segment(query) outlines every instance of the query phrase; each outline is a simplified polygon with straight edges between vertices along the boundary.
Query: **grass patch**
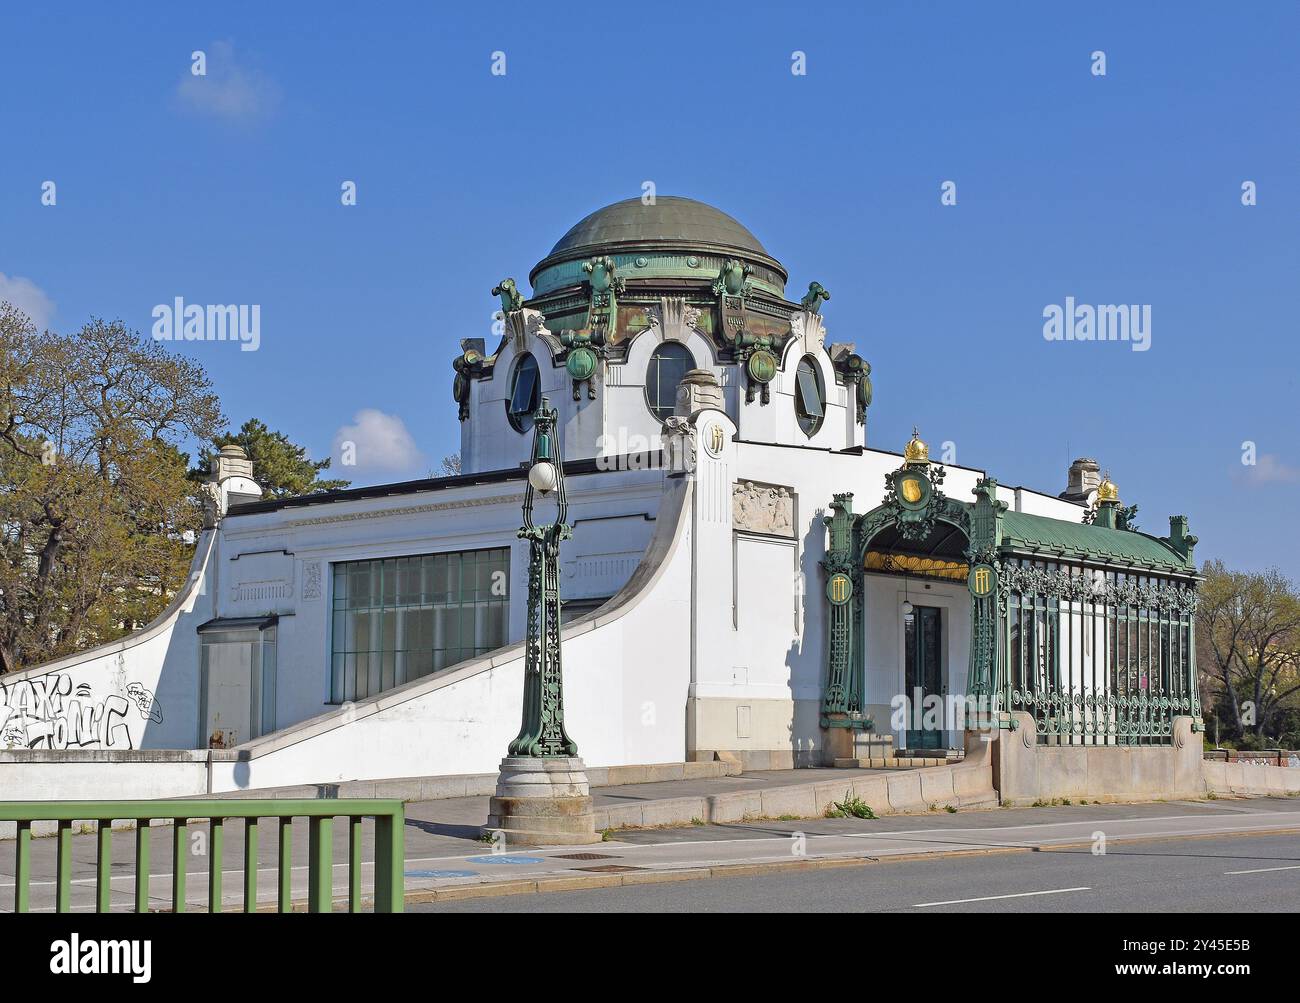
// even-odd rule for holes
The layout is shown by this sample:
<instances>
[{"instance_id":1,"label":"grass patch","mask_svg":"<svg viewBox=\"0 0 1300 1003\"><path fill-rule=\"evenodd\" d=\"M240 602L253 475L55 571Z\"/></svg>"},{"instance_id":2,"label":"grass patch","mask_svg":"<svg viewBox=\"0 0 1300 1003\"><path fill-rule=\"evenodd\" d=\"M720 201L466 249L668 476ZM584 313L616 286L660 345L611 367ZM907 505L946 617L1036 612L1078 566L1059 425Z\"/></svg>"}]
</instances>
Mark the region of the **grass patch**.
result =
<instances>
[{"instance_id":1,"label":"grass patch","mask_svg":"<svg viewBox=\"0 0 1300 1003\"><path fill-rule=\"evenodd\" d=\"M838 802L834 802L827 807L825 817L834 818L852 817L862 819L876 819L877 817L869 805L856 796L852 796L846 791L845 800Z\"/></svg>"}]
</instances>

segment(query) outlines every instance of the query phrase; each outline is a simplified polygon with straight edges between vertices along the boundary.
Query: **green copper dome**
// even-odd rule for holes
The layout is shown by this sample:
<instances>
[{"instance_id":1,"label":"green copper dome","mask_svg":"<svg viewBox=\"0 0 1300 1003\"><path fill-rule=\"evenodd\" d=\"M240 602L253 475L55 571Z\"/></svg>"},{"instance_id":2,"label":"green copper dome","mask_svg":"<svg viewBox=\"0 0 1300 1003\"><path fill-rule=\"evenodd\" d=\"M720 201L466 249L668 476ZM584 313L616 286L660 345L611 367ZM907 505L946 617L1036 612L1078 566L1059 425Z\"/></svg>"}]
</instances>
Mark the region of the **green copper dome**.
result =
<instances>
[{"instance_id":1,"label":"green copper dome","mask_svg":"<svg viewBox=\"0 0 1300 1003\"><path fill-rule=\"evenodd\" d=\"M638 197L615 203L589 214L572 227L552 248L550 256L587 248L606 248L610 245L628 242L640 243L661 241L676 246L695 244L732 248L767 256L766 250L753 234L734 218L707 204L683 197L661 196L647 206Z\"/></svg>"},{"instance_id":2,"label":"green copper dome","mask_svg":"<svg viewBox=\"0 0 1300 1003\"><path fill-rule=\"evenodd\" d=\"M636 197L593 211L568 230L529 275L536 296L583 281L580 263L596 256L610 256L616 261L619 276L627 280L664 278L713 282L726 259L738 258L756 267L755 282L779 296L783 289L787 272L744 225L720 210L691 198L658 195L651 205Z\"/></svg>"}]
</instances>

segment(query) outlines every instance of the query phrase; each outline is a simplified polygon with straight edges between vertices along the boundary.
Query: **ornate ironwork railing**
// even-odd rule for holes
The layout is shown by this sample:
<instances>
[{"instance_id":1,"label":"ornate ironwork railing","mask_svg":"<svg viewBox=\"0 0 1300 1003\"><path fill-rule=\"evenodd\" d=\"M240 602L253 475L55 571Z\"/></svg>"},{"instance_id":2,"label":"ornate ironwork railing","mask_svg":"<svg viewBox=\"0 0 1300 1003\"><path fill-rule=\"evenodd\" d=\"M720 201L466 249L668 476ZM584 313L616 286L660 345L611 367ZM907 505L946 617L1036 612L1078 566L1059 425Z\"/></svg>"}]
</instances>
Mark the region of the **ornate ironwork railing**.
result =
<instances>
[{"instance_id":1,"label":"ornate ironwork railing","mask_svg":"<svg viewBox=\"0 0 1300 1003\"><path fill-rule=\"evenodd\" d=\"M1162 745L1171 743L1175 716L1199 714L1193 633L1196 593L1194 582L1166 577L1028 559L1008 559L999 577L1000 625L998 651L1003 707L1033 714L1041 744L1104 745Z\"/></svg>"}]
</instances>

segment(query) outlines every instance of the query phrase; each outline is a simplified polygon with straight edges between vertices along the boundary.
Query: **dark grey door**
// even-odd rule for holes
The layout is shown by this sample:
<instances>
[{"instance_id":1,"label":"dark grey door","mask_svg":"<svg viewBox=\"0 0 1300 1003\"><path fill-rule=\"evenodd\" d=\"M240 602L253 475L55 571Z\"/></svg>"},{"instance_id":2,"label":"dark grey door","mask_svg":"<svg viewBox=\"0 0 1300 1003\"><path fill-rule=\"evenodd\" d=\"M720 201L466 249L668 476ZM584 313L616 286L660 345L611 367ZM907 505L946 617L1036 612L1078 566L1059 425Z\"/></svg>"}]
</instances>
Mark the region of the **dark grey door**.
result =
<instances>
[{"instance_id":1,"label":"dark grey door","mask_svg":"<svg viewBox=\"0 0 1300 1003\"><path fill-rule=\"evenodd\" d=\"M919 728L909 728L906 733L907 749L937 749L943 746L943 713L924 715L926 697L936 696L942 701L944 694L942 652L942 625L939 607L914 606L912 613L905 616L905 678L908 698L911 702L909 724L923 726ZM923 718L937 718L934 722ZM938 727L924 727L931 723Z\"/></svg>"}]
</instances>

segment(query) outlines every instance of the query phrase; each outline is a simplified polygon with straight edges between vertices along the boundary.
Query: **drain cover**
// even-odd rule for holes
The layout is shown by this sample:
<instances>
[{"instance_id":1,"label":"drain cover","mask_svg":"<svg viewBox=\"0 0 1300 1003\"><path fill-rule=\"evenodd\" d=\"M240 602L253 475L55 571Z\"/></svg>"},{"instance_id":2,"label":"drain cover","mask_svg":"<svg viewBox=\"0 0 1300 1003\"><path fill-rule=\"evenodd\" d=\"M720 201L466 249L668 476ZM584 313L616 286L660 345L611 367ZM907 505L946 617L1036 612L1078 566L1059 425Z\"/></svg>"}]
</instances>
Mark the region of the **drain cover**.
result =
<instances>
[{"instance_id":1,"label":"drain cover","mask_svg":"<svg viewBox=\"0 0 1300 1003\"><path fill-rule=\"evenodd\" d=\"M575 868L575 870L591 872L606 873L616 873L646 870L647 868L628 865L607 864L598 866Z\"/></svg>"},{"instance_id":2,"label":"drain cover","mask_svg":"<svg viewBox=\"0 0 1300 1003\"><path fill-rule=\"evenodd\" d=\"M587 860L618 859L618 855L613 855L590 852L579 852L570 854L556 855L556 859Z\"/></svg>"}]
</instances>

